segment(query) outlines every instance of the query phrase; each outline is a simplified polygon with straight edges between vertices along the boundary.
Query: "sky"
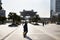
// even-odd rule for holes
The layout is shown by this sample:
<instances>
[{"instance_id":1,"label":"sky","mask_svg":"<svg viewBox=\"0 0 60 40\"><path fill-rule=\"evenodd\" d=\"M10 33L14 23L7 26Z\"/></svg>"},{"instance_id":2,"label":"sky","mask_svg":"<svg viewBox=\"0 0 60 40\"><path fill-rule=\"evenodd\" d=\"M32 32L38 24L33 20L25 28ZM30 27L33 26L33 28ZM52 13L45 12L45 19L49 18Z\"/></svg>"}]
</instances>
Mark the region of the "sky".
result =
<instances>
[{"instance_id":1,"label":"sky","mask_svg":"<svg viewBox=\"0 0 60 40\"><path fill-rule=\"evenodd\" d=\"M20 15L20 11L23 11L23 9L28 10L32 10L32 9L37 12L37 15L38 13L40 17L50 17L50 0L2 0L2 6L5 11L6 9L6 17L9 13L10 12L15 12L19 15Z\"/></svg>"}]
</instances>

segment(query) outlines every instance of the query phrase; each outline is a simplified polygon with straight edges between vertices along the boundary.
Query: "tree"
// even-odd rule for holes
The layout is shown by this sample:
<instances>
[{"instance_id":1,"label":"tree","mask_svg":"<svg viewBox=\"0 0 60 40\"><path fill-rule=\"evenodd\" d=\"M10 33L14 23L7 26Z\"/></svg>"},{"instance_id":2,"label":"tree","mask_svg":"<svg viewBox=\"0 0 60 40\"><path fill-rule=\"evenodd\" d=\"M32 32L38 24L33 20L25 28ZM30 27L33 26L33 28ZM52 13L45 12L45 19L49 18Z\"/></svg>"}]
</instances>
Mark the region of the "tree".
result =
<instances>
[{"instance_id":1,"label":"tree","mask_svg":"<svg viewBox=\"0 0 60 40\"><path fill-rule=\"evenodd\" d=\"M10 12L8 16L8 19L11 20L12 20L12 24L19 24L21 21L20 15L19 17L16 13L12 12Z\"/></svg>"},{"instance_id":2,"label":"tree","mask_svg":"<svg viewBox=\"0 0 60 40\"><path fill-rule=\"evenodd\" d=\"M32 22L35 22L35 24L38 24L38 22L40 19L39 15L35 15L32 19Z\"/></svg>"},{"instance_id":3,"label":"tree","mask_svg":"<svg viewBox=\"0 0 60 40\"><path fill-rule=\"evenodd\" d=\"M6 17L4 16L0 16L0 21L2 24L6 21Z\"/></svg>"},{"instance_id":4,"label":"tree","mask_svg":"<svg viewBox=\"0 0 60 40\"><path fill-rule=\"evenodd\" d=\"M0 6L0 10L2 10L2 6Z\"/></svg>"},{"instance_id":5,"label":"tree","mask_svg":"<svg viewBox=\"0 0 60 40\"><path fill-rule=\"evenodd\" d=\"M59 23L60 21L60 15L59 13L57 20Z\"/></svg>"},{"instance_id":6,"label":"tree","mask_svg":"<svg viewBox=\"0 0 60 40\"><path fill-rule=\"evenodd\" d=\"M8 18L10 21L11 19L13 24L16 23L16 15L17 17L16 13L12 12L11 11L8 15Z\"/></svg>"},{"instance_id":7,"label":"tree","mask_svg":"<svg viewBox=\"0 0 60 40\"><path fill-rule=\"evenodd\" d=\"M54 16L52 16L52 19L51 19L53 23L57 21L57 18Z\"/></svg>"},{"instance_id":8,"label":"tree","mask_svg":"<svg viewBox=\"0 0 60 40\"><path fill-rule=\"evenodd\" d=\"M16 18L16 24L18 24L19 25L21 21L21 17L17 15Z\"/></svg>"}]
</instances>

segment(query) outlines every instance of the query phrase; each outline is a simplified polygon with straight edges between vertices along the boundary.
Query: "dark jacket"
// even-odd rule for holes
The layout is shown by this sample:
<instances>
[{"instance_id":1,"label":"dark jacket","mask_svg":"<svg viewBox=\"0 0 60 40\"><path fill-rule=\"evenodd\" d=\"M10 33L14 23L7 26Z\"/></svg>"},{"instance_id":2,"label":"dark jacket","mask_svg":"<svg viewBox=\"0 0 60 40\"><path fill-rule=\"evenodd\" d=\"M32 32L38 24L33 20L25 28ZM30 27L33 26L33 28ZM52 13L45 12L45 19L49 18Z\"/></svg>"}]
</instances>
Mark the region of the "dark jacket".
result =
<instances>
[{"instance_id":1,"label":"dark jacket","mask_svg":"<svg viewBox=\"0 0 60 40\"><path fill-rule=\"evenodd\" d=\"M44 23L43 21L43 25L44 27Z\"/></svg>"},{"instance_id":2,"label":"dark jacket","mask_svg":"<svg viewBox=\"0 0 60 40\"><path fill-rule=\"evenodd\" d=\"M23 29L24 27L24 32L28 32L28 29L27 24L26 22L24 26Z\"/></svg>"}]
</instances>

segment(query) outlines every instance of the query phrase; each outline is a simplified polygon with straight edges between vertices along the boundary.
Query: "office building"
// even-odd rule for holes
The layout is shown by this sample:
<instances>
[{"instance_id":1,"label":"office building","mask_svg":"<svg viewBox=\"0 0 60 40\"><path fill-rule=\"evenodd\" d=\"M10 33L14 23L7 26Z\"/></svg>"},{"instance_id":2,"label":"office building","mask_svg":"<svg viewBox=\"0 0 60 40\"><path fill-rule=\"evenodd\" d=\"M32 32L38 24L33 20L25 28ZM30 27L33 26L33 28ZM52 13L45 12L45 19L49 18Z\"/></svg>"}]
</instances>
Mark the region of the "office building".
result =
<instances>
[{"instance_id":1,"label":"office building","mask_svg":"<svg viewBox=\"0 0 60 40\"><path fill-rule=\"evenodd\" d=\"M50 3L50 15L51 17L55 15L55 16L59 14L60 12L60 0L51 0Z\"/></svg>"},{"instance_id":2,"label":"office building","mask_svg":"<svg viewBox=\"0 0 60 40\"><path fill-rule=\"evenodd\" d=\"M1 0L0 1L0 16L5 16L5 10L3 10L1 4L2 6Z\"/></svg>"}]
</instances>

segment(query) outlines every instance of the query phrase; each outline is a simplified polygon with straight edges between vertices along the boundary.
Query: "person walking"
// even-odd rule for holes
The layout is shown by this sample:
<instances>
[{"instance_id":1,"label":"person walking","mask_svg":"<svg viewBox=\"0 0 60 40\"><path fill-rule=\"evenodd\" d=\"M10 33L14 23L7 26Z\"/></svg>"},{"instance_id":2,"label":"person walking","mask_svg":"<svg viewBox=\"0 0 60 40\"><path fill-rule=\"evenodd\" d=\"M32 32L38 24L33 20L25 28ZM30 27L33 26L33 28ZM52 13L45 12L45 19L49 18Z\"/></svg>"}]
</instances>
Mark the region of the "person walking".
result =
<instances>
[{"instance_id":1,"label":"person walking","mask_svg":"<svg viewBox=\"0 0 60 40\"><path fill-rule=\"evenodd\" d=\"M28 30L27 23L26 21L24 27L23 25L24 30L23 34L24 38L26 37Z\"/></svg>"},{"instance_id":2,"label":"person walking","mask_svg":"<svg viewBox=\"0 0 60 40\"><path fill-rule=\"evenodd\" d=\"M44 22L42 23L43 25L44 27Z\"/></svg>"}]
</instances>

